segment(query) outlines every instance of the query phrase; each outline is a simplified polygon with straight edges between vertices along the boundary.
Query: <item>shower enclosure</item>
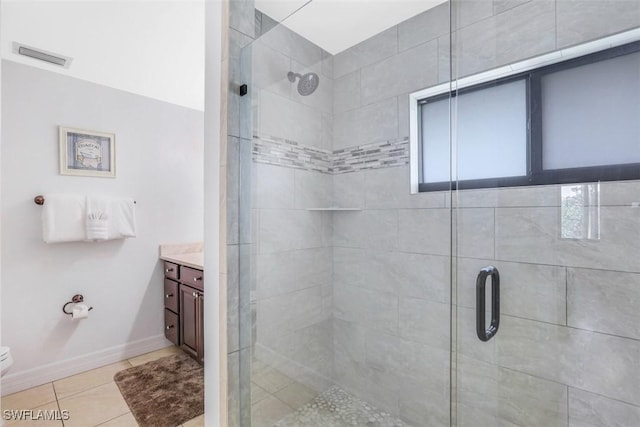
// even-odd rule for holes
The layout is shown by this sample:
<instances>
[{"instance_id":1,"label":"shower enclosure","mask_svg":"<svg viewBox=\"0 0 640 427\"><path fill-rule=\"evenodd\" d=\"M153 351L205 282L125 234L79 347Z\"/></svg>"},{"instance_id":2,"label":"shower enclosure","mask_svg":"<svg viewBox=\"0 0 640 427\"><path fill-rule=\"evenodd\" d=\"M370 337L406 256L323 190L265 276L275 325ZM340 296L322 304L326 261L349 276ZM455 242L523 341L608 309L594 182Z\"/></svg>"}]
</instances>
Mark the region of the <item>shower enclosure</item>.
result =
<instances>
[{"instance_id":1,"label":"shower enclosure","mask_svg":"<svg viewBox=\"0 0 640 427\"><path fill-rule=\"evenodd\" d=\"M321 13L333 3L312 0L284 18L258 0L254 8L238 7L236 21L252 25L254 38L231 30L231 59L237 66L231 87L246 84L246 95L237 97L240 113L237 135L229 137L228 180L238 187L229 209L236 246L229 253L230 271L237 266L239 286L229 290L229 425L255 426L569 426L640 425L640 42L640 2L621 0L490 0L333 2L334 13ZM350 23L342 21L350 4L364 6ZM378 30L348 44L336 42L377 26Z\"/></svg>"}]
</instances>

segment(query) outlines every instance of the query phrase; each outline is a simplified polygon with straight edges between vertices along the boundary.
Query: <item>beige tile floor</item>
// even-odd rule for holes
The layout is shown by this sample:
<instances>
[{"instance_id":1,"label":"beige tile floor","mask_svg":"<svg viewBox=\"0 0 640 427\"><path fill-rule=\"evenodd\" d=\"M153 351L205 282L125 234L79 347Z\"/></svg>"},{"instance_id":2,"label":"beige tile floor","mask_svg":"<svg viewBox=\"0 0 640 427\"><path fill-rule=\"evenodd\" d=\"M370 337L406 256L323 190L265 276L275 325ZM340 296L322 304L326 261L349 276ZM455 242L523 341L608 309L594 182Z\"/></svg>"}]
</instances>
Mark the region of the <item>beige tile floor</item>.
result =
<instances>
[{"instance_id":1,"label":"beige tile floor","mask_svg":"<svg viewBox=\"0 0 640 427\"><path fill-rule=\"evenodd\" d=\"M2 427L24 427L36 425L40 427L139 427L113 379L114 374L118 371L182 351L176 347L168 347L163 349L82 373L3 397L1 402L3 411L9 409L24 410L68 410L70 417L67 421L30 421L5 421ZM181 427L204 427L204 416L201 415L185 423Z\"/></svg>"},{"instance_id":2,"label":"beige tile floor","mask_svg":"<svg viewBox=\"0 0 640 427\"><path fill-rule=\"evenodd\" d=\"M311 401L318 393L314 390L298 382L272 367L254 359L252 367L251 397L252 427L270 427L287 415Z\"/></svg>"}]
</instances>

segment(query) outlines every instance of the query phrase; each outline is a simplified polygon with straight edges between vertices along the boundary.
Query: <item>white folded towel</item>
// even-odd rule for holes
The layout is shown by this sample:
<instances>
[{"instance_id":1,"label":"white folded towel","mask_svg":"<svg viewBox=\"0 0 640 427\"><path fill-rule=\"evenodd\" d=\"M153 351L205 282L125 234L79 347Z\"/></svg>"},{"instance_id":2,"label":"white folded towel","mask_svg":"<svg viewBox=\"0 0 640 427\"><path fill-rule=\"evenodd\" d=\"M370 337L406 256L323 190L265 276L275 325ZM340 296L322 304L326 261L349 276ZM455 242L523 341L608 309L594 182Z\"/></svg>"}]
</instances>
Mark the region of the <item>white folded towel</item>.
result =
<instances>
[{"instance_id":1,"label":"white folded towel","mask_svg":"<svg viewBox=\"0 0 640 427\"><path fill-rule=\"evenodd\" d=\"M86 233L85 226L85 196L66 194L45 194L45 202L42 212L42 229L44 242L49 243L79 241L85 240Z\"/></svg>"},{"instance_id":2,"label":"white folded towel","mask_svg":"<svg viewBox=\"0 0 640 427\"><path fill-rule=\"evenodd\" d=\"M119 198L112 201L110 214L113 220L110 226L110 235L114 238L132 238L136 237L135 201L131 198Z\"/></svg>"},{"instance_id":3,"label":"white folded towel","mask_svg":"<svg viewBox=\"0 0 640 427\"><path fill-rule=\"evenodd\" d=\"M51 243L81 241L95 241L136 237L136 226L134 204L133 199L112 197L63 194L46 194L42 214L42 227L43 239L45 243Z\"/></svg>"},{"instance_id":4,"label":"white folded towel","mask_svg":"<svg viewBox=\"0 0 640 427\"><path fill-rule=\"evenodd\" d=\"M108 238L109 225L108 216L106 212L98 211L87 212L86 219L86 240L107 240Z\"/></svg>"},{"instance_id":5,"label":"white folded towel","mask_svg":"<svg viewBox=\"0 0 640 427\"><path fill-rule=\"evenodd\" d=\"M100 196L87 196L86 203L87 217L86 228L87 240L104 240L136 237L136 228L134 202L132 198L123 198Z\"/></svg>"}]
</instances>

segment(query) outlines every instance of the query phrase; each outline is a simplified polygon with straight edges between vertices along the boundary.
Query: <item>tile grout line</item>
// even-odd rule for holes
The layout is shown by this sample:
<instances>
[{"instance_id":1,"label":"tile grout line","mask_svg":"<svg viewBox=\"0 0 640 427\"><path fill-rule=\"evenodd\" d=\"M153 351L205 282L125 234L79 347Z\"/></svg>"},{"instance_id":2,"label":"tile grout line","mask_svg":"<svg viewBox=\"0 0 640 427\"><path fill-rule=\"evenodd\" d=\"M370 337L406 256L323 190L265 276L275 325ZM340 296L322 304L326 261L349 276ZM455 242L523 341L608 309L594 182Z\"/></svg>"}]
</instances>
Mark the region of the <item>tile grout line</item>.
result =
<instances>
[{"instance_id":1,"label":"tile grout line","mask_svg":"<svg viewBox=\"0 0 640 427\"><path fill-rule=\"evenodd\" d=\"M63 400L74 397L82 393L84 393L109 384L110 382L114 382L112 378L111 380L103 383L98 384L88 388L73 393L60 398L60 400ZM56 394L56 399L58 400L57 396ZM86 371L84 372L88 372L90 371Z\"/></svg>"},{"instance_id":2,"label":"tile grout line","mask_svg":"<svg viewBox=\"0 0 640 427\"><path fill-rule=\"evenodd\" d=\"M568 385L566 385L567 396L566 403L566 408L567 412L566 416L567 424L565 425L569 426L570 424L570 386Z\"/></svg>"},{"instance_id":3,"label":"tile grout line","mask_svg":"<svg viewBox=\"0 0 640 427\"><path fill-rule=\"evenodd\" d=\"M95 425L95 427L98 427L110 422L127 414L131 413L131 411L130 410L122 414L116 416L110 419L106 420L105 421ZM178 425L177 427L179 427ZM133 417L133 414L132 415ZM137 424L137 421L136 422Z\"/></svg>"},{"instance_id":4,"label":"tile grout line","mask_svg":"<svg viewBox=\"0 0 640 427\"><path fill-rule=\"evenodd\" d=\"M565 326L569 326L568 318L569 310L568 289L569 277L569 267L565 267Z\"/></svg>"},{"instance_id":5,"label":"tile grout line","mask_svg":"<svg viewBox=\"0 0 640 427\"><path fill-rule=\"evenodd\" d=\"M54 383L52 380L51 384L54 394L54 396L56 400L56 404L59 412L61 415L62 411L60 404L60 400L58 398ZM65 426L64 419L62 419L61 422L63 427Z\"/></svg>"}]
</instances>

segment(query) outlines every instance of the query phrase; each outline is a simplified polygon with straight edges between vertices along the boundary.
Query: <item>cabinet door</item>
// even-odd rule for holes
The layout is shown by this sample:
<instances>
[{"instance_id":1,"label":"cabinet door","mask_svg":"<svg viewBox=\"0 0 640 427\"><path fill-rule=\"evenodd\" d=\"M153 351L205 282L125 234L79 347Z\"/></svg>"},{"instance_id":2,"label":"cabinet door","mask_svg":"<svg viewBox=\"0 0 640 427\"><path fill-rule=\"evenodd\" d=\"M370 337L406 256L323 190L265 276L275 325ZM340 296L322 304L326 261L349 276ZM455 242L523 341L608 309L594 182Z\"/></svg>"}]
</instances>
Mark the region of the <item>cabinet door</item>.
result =
<instances>
[{"instance_id":1,"label":"cabinet door","mask_svg":"<svg viewBox=\"0 0 640 427\"><path fill-rule=\"evenodd\" d=\"M165 277L175 280L178 280L178 274L179 268L178 270L178 265L167 261L164 262L164 267Z\"/></svg>"},{"instance_id":2,"label":"cabinet door","mask_svg":"<svg viewBox=\"0 0 640 427\"><path fill-rule=\"evenodd\" d=\"M200 311L199 304L199 294L197 290L188 286L180 285L180 327L181 331L180 338L180 344L181 348L193 356L197 357L198 353L198 333L200 328L198 320L198 315Z\"/></svg>"},{"instance_id":3,"label":"cabinet door","mask_svg":"<svg viewBox=\"0 0 640 427\"><path fill-rule=\"evenodd\" d=\"M188 286L195 288L198 290L203 291L204 289L204 271L195 269L188 267L180 266L180 281Z\"/></svg>"},{"instance_id":4,"label":"cabinet door","mask_svg":"<svg viewBox=\"0 0 640 427\"><path fill-rule=\"evenodd\" d=\"M164 278L164 303L166 308L176 313L179 311L178 306L179 297L178 296L178 283L172 280Z\"/></svg>"},{"instance_id":5,"label":"cabinet door","mask_svg":"<svg viewBox=\"0 0 640 427\"><path fill-rule=\"evenodd\" d=\"M165 322L165 335L167 339L176 345L178 345L179 334L178 332L179 328L179 324L178 315L171 311L165 308Z\"/></svg>"},{"instance_id":6,"label":"cabinet door","mask_svg":"<svg viewBox=\"0 0 640 427\"><path fill-rule=\"evenodd\" d=\"M197 358L200 363L204 365L204 295L201 291L199 294L198 300L197 326L198 324L197 333Z\"/></svg>"}]
</instances>

